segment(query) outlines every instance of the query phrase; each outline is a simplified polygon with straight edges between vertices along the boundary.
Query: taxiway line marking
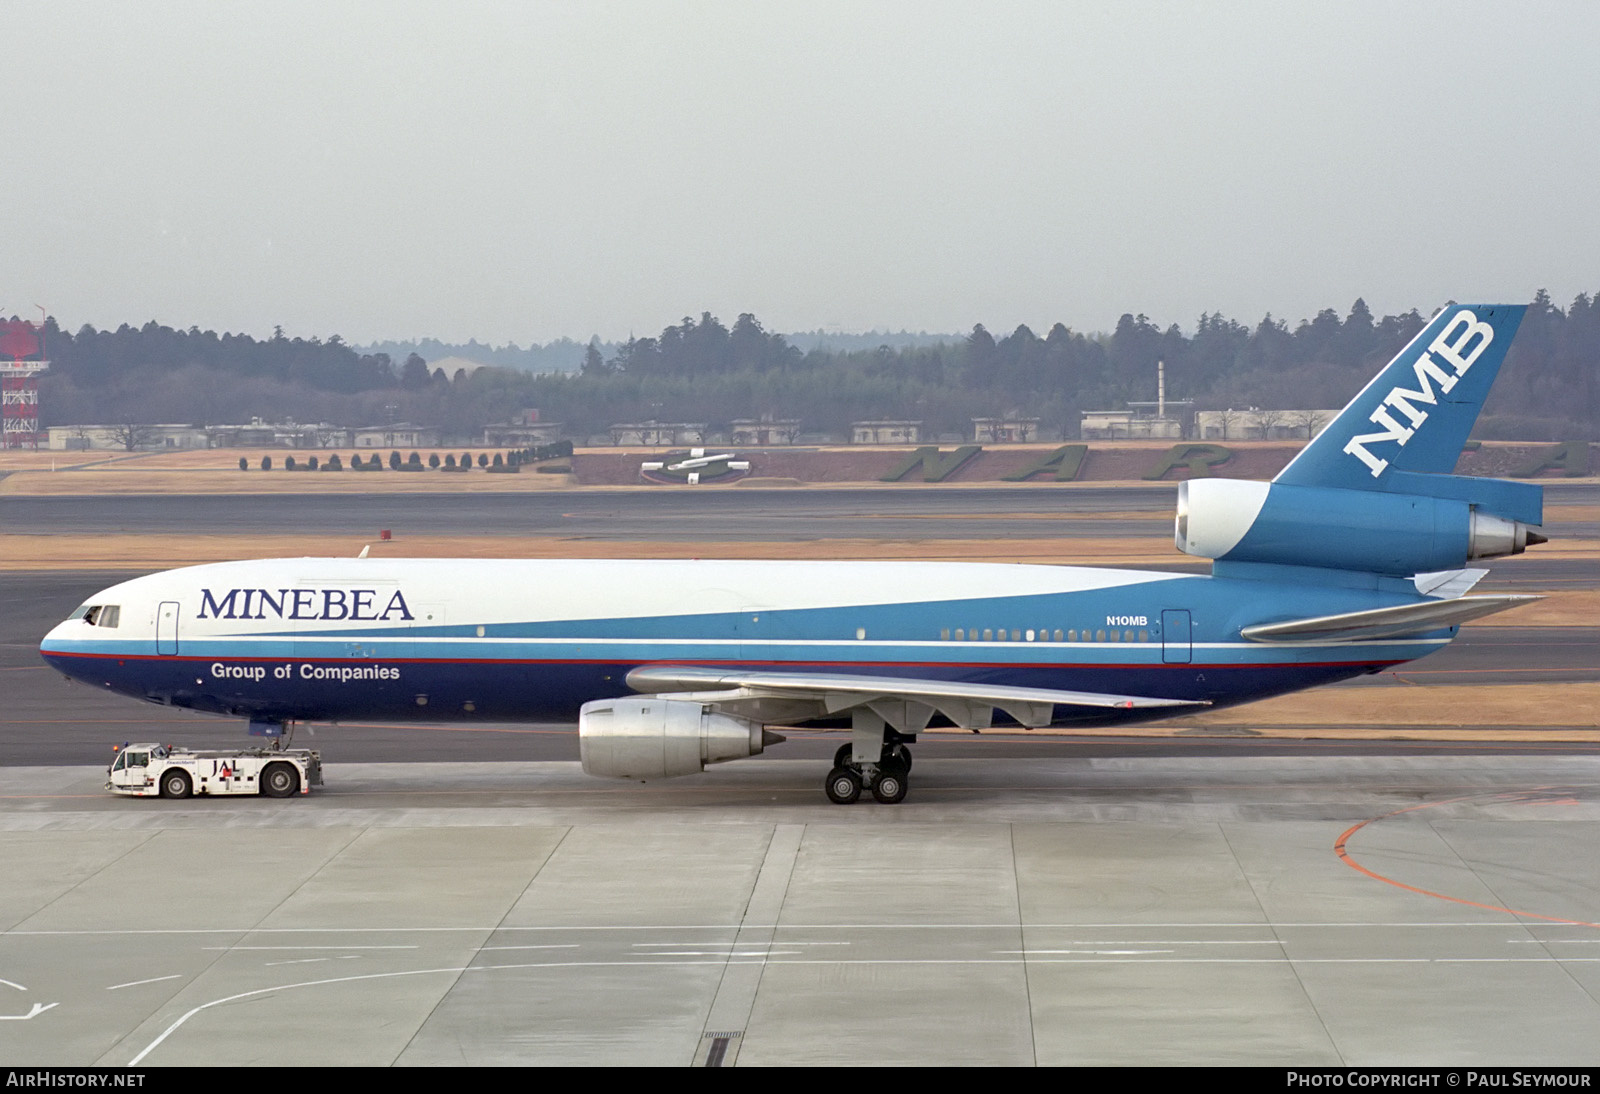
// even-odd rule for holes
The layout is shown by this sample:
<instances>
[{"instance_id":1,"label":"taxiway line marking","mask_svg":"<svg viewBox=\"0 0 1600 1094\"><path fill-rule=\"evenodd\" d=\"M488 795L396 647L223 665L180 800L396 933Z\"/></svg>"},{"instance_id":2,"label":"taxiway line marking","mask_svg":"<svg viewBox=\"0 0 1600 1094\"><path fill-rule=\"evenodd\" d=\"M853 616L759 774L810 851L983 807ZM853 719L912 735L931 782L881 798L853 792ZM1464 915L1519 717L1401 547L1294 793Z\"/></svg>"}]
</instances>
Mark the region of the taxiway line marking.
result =
<instances>
[{"instance_id":1,"label":"taxiway line marking","mask_svg":"<svg viewBox=\"0 0 1600 1094\"><path fill-rule=\"evenodd\" d=\"M152 983L181 978L182 974L171 974L171 975L120 984L106 987L106 990L116 990L127 987Z\"/></svg>"},{"instance_id":2,"label":"taxiway line marking","mask_svg":"<svg viewBox=\"0 0 1600 1094\"><path fill-rule=\"evenodd\" d=\"M416 944L403 945L346 945L340 946L308 945L258 946L213 946L201 947L205 951L274 951L291 950L295 951L316 950L336 950L345 951L354 949L373 950L413 950L421 948Z\"/></svg>"}]
</instances>

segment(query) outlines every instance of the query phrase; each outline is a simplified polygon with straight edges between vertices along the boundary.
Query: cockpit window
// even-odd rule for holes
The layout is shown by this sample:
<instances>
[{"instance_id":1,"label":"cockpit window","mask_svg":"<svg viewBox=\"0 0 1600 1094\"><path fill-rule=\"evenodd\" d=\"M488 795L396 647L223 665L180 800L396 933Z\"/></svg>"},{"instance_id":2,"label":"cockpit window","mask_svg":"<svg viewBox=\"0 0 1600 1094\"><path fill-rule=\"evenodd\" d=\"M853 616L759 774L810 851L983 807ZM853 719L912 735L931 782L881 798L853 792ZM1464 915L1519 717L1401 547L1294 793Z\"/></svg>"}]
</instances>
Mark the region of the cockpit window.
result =
<instances>
[{"instance_id":1,"label":"cockpit window","mask_svg":"<svg viewBox=\"0 0 1600 1094\"><path fill-rule=\"evenodd\" d=\"M81 609L79 614L82 620L92 626L115 628L119 626L120 618L120 606L106 606L92 605Z\"/></svg>"}]
</instances>

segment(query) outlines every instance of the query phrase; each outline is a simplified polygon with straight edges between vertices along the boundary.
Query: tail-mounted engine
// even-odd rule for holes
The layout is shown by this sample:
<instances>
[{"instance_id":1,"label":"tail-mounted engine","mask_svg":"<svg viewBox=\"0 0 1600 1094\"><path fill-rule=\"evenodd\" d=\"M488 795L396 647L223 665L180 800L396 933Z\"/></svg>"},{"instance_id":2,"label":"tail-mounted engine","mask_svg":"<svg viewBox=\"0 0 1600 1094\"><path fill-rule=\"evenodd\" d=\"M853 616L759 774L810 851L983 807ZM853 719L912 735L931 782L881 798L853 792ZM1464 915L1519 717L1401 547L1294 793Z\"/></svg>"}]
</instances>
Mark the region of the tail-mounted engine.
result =
<instances>
[{"instance_id":1,"label":"tail-mounted engine","mask_svg":"<svg viewBox=\"0 0 1600 1094\"><path fill-rule=\"evenodd\" d=\"M1403 576L1459 568L1470 560L1515 554L1546 539L1535 529L1542 516L1542 492L1538 486L1490 479L1394 473L1390 490L1361 490L1220 479L1191 480L1179 484L1175 538L1179 550L1208 559L1316 567Z\"/></svg>"}]
</instances>

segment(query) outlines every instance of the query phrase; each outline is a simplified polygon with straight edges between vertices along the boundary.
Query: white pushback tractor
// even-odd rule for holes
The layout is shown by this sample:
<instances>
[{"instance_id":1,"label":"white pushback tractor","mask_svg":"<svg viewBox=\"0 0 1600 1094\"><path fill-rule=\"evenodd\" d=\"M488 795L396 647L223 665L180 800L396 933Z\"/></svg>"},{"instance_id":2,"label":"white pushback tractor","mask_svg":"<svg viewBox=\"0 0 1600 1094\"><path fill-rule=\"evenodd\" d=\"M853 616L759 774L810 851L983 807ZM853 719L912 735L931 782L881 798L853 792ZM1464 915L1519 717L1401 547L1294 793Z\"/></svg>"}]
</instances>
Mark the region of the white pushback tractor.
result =
<instances>
[{"instance_id":1,"label":"white pushback tractor","mask_svg":"<svg viewBox=\"0 0 1600 1094\"><path fill-rule=\"evenodd\" d=\"M270 797L286 798L323 784L320 755L317 751L301 749L260 749L195 751L183 747L148 743L123 744L108 771L107 789L120 794L181 799L196 795L227 795L258 794Z\"/></svg>"}]
</instances>

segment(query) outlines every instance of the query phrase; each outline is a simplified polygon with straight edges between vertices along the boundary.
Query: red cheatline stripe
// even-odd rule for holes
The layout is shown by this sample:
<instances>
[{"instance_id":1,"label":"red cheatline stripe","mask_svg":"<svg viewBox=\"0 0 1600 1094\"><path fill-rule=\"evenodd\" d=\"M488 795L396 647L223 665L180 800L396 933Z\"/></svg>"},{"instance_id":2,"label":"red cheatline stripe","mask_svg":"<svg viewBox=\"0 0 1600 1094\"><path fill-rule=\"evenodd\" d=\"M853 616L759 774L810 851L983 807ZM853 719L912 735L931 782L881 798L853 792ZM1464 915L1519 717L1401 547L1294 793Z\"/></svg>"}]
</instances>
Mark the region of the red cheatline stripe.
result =
<instances>
[{"instance_id":1,"label":"red cheatline stripe","mask_svg":"<svg viewBox=\"0 0 1600 1094\"><path fill-rule=\"evenodd\" d=\"M1175 663L1146 662L856 661L784 661L671 658L643 661L626 658L561 658L543 659L370 657L350 658L286 655L265 656L218 654L205 656L105 653L47 650L48 657L199 664L208 662L265 663L361 664L382 662L386 664L585 665L637 664L646 667L713 667L734 671L764 668L799 670L807 668L916 668L1121 669L1218 670L1341 667L1388 667L1405 661L1351 661L1207 662Z\"/></svg>"}]
</instances>

